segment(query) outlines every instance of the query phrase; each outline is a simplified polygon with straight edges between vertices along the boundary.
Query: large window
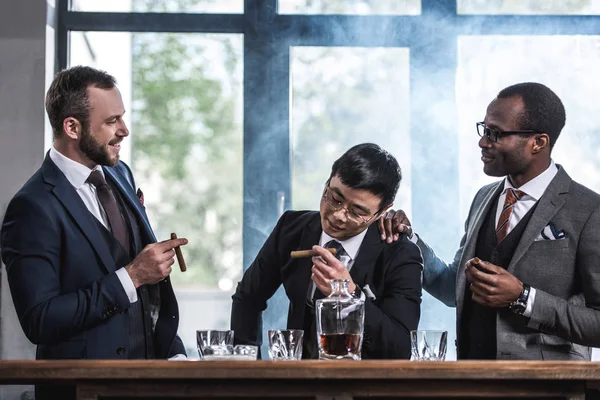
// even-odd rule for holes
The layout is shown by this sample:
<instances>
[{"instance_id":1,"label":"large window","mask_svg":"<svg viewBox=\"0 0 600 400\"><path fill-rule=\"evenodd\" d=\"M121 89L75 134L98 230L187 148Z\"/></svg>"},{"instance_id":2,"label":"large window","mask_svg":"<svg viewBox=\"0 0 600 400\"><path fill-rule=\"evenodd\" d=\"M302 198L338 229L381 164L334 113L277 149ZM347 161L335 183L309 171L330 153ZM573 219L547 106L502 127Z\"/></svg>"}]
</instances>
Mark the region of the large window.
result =
<instances>
[{"instance_id":1,"label":"large window","mask_svg":"<svg viewBox=\"0 0 600 400\"><path fill-rule=\"evenodd\" d=\"M66 49L70 48L70 64L94 64L117 76L126 101L131 137L122 157L133 166L138 185L144 190L150 219L159 237L164 238L172 231L191 239L185 250L189 271L172 273L182 315L180 330L191 356L195 356L194 330L229 326L230 295L284 209L315 209L333 161L354 143L377 142L397 157L405 175L394 205L407 211L418 233L444 258L450 262L459 243L467 210L478 187L493 180L482 172L474 123L482 119L488 104L502 87L522 81L541 81L557 92L567 107L567 124L552 155L574 179L593 189L600 190L598 140L594 134L600 124L594 117L597 69L600 65L600 5L594 0L492 0L106 0L76 0L67 11L67 0L56 0L57 11L69 13L57 28L59 67L68 65ZM449 330L448 359L454 359L455 310L423 293L421 328ZM287 315L285 295L281 290L269 304L263 329L284 327Z\"/></svg>"}]
</instances>

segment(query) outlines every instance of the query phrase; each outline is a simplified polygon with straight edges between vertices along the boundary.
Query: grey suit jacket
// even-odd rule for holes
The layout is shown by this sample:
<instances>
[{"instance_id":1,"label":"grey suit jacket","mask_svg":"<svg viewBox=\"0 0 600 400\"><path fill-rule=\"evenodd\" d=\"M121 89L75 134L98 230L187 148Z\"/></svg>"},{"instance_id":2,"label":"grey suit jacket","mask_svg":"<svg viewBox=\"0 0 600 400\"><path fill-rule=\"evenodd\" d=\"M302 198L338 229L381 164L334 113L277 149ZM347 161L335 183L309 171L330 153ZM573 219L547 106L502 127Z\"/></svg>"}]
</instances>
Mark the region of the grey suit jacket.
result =
<instances>
[{"instance_id":1,"label":"grey suit jacket","mask_svg":"<svg viewBox=\"0 0 600 400\"><path fill-rule=\"evenodd\" d=\"M496 323L497 359L531 359L590 360L592 347L600 347L600 195L573 181L561 166L559 171L540 199L516 249L508 268L509 272L536 289L535 300L530 318L514 314L507 309L498 309ZM466 286L465 263L474 256L478 234L486 215L503 186L503 180L480 188L473 201L465 225L465 233L452 263L448 264L438 258L430 247L419 238L418 243L424 259L424 289L450 307L456 306L458 344L462 333L460 327ZM536 240L540 233L550 222L565 233L565 239L549 240ZM456 352L461 359L460 347Z\"/></svg>"}]
</instances>

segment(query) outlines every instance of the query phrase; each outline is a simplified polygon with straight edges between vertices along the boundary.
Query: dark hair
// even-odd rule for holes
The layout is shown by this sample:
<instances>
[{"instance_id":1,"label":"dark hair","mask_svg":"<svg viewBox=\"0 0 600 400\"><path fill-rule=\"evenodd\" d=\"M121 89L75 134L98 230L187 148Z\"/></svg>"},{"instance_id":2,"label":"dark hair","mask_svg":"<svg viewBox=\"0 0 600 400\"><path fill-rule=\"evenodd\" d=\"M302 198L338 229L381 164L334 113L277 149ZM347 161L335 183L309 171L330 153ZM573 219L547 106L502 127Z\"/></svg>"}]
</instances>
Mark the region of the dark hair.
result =
<instances>
[{"instance_id":1,"label":"dark hair","mask_svg":"<svg viewBox=\"0 0 600 400\"><path fill-rule=\"evenodd\" d=\"M506 88L499 92L498 98L520 97L524 104L524 112L518 118L519 129L526 130L536 130L547 134L550 139L550 148L552 149L566 121L566 114L564 106L559 97L550 89L543 84L531 82L526 82L513 85Z\"/></svg>"},{"instance_id":2,"label":"dark hair","mask_svg":"<svg viewBox=\"0 0 600 400\"><path fill-rule=\"evenodd\" d=\"M402 178L401 169L396 159L390 154L375 144L369 143L365 143L354 146L344 153L339 159L334 162L329 179L337 175L341 180L343 184L355 189L363 189L368 191L381 198L380 209L392 203L396 195Z\"/></svg>"},{"instance_id":3,"label":"dark hair","mask_svg":"<svg viewBox=\"0 0 600 400\"><path fill-rule=\"evenodd\" d=\"M76 66L64 70L56 74L47 92L45 105L49 120L55 137L59 137L62 132L63 122L65 118L72 117L78 120L82 125L84 129L89 129L89 110L90 108L87 89L91 86L103 89L113 89L116 85L116 81L114 77L102 71L86 66Z\"/></svg>"}]
</instances>

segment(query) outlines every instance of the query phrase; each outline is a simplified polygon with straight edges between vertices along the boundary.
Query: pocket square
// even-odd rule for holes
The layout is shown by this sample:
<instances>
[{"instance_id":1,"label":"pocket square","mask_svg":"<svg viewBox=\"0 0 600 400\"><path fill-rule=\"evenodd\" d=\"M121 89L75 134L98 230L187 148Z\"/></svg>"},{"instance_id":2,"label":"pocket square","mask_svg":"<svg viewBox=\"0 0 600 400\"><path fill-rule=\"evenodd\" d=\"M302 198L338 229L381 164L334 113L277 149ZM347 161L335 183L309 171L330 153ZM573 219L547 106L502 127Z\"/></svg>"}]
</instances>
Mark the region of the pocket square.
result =
<instances>
[{"instance_id":1,"label":"pocket square","mask_svg":"<svg viewBox=\"0 0 600 400\"><path fill-rule=\"evenodd\" d=\"M368 284L366 284L363 288L363 292L365 293L366 297L371 299L372 300L376 300L376 296L375 295L370 288Z\"/></svg>"},{"instance_id":2,"label":"pocket square","mask_svg":"<svg viewBox=\"0 0 600 400\"><path fill-rule=\"evenodd\" d=\"M536 238L535 241L544 240L557 240L564 239L566 236L564 231L557 228L553 222L550 222L540 233Z\"/></svg>"}]
</instances>

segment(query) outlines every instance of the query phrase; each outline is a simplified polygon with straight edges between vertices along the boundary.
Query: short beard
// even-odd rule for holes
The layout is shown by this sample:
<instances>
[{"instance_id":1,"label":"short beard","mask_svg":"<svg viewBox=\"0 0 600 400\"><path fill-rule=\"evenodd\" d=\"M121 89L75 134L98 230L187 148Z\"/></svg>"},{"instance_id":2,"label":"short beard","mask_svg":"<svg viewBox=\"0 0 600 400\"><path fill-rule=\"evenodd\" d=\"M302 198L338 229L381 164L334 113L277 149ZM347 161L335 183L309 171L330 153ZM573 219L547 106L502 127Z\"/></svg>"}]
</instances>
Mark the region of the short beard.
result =
<instances>
[{"instance_id":1,"label":"short beard","mask_svg":"<svg viewBox=\"0 0 600 400\"><path fill-rule=\"evenodd\" d=\"M111 157L106 147L99 142L91 135L90 130L87 128L82 131L81 139L79 143L79 148L90 160L99 165L113 167L119 162L119 155L113 159Z\"/></svg>"}]
</instances>

